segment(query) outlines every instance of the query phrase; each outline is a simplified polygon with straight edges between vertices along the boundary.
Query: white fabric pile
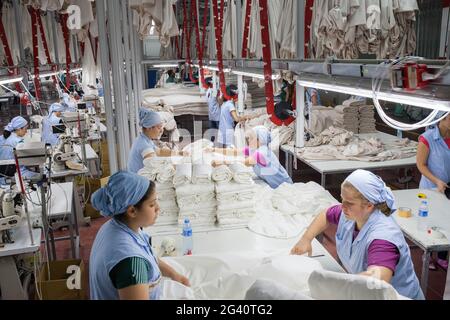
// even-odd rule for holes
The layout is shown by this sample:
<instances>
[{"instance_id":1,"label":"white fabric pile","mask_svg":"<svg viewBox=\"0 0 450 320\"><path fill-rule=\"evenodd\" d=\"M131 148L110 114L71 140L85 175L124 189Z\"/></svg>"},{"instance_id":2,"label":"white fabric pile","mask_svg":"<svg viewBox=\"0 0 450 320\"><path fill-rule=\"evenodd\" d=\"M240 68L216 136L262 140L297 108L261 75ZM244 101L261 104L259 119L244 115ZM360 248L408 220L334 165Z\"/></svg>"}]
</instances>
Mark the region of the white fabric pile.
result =
<instances>
[{"instance_id":1,"label":"white fabric pile","mask_svg":"<svg viewBox=\"0 0 450 320\"><path fill-rule=\"evenodd\" d=\"M306 147L310 147L329 144L336 146L343 146L349 143L353 136L353 132L351 132L341 128L337 128L332 126L325 130L308 141L304 142Z\"/></svg>"},{"instance_id":2,"label":"white fabric pile","mask_svg":"<svg viewBox=\"0 0 450 320\"><path fill-rule=\"evenodd\" d=\"M176 200L176 195L175 190L172 183L166 183L162 184L160 183L156 183L157 200L160 208L160 212L155 224L156 226L163 225L172 225L178 223L178 217L179 209Z\"/></svg>"},{"instance_id":3,"label":"white fabric pile","mask_svg":"<svg viewBox=\"0 0 450 320\"><path fill-rule=\"evenodd\" d=\"M340 127L348 131L350 131L354 133L358 133L359 127L359 110L357 107L341 105L335 107L336 113L337 111L338 116L335 120L335 124Z\"/></svg>"},{"instance_id":4,"label":"white fabric pile","mask_svg":"<svg viewBox=\"0 0 450 320\"><path fill-rule=\"evenodd\" d=\"M360 99L349 99L344 101L342 105L336 107L337 116L334 122L334 125L355 133L371 133L376 132L375 109L373 105L367 105L365 101Z\"/></svg>"},{"instance_id":5,"label":"white fabric pile","mask_svg":"<svg viewBox=\"0 0 450 320\"><path fill-rule=\"evenodd\" d=\"M182 163L175 166L176 171L174 176L173 183L176 187L191 183L192 179L192 163L188 162L189 163Z\"/></svg>"},{"instance_id":6,"label":"white fabric pile","mask_svg":"<svg viewBox=\"0 0 450 320\"><path fill-rule=\"evenodd\" d=\"M411 141L407 139L397 139L392 142L390 141L381 142L378 138L368 135L367 137L362 137L354 136L347 145L339 146L332 145L330 144L310 147L306 147L297 151L298 155L304 159L313 160L344 160L367 161L384 161L414 157L417 149L417 142Z\"/></svg>"},{"instance_id":7,"label":"white fabric pile","mask_svg":"<svg viewBox=\"0 0 450 320\"><path fill-rule=\"evenodd\" d=\"M173 178L175 174L175 168L170 157L150 157L143 160L144 168L138 171L138 174L147 178L152 181L156 181L162 184L167 183L173 183Z\"/></svg>"},{"instance_id":8,"label":"white fabric pile","mask_svg":"<svg viewBox=\"0 0 450 320\"><path fill-rule=\"evenodd\" d=\"M248 222L256 215L255 206L255 195L257 187L254 183L250 184L241 184L234 182L230 182L228 183L217 183L215 187L217 201L218 205L217 212L217 220L220 225L240 225L247 226Z\"/></svg>"},{"instance_id":9,"label":"white fabric pile","mask_svg":"<svg viewBox=\"0 0 450 320\"><path fill-rule=\"evenodd\" d=\"M364 105L359 107L359 133L372 133L376 132L375 110L374 106L372 105Z\"/></svg>"},{"instance_id":10,"label":"white fabric pile","mask_svg":"<svg viewBox=\"0 0 450 320\"><path fill-rule=\"evenodd\" d=\"M215 188L212 182L208 184L187 184L176 187L177 202L180 209L178 223L182 225L185 218L189 218L192 226L214 225L216 221L216 214L217 204L215 194Z\"/></svg>"},{"instance_id":11,"label":"white fabric pile","mask_svg":"<svg viewBox=\"0 0 450 320\"><path fill-rule=\"evenodd\" d=\"M318 184L313 182L308 183L284 184L274 190L267 186L257 190L255 201L255 208L257 213L253 219L249 222L248 227L253 232L270 237L283 239L297 237L312 221L317 215L331 206L338 203L331 195L331 194Z\"/></svg>"},{"instance_id":12,"label":"white fabric pile","mask_svg":"<svg viewBox=\"0 0 450 320\"><path fill-rule=\"evenodd\" d=\"M233 177L233 173L232 172L227 165L220 165L220 166L213 168L212 174L211 177L214 182L221 183L226 183L231 181Z\"/></svg>"},{"instance_id":13,"label":"white fabric pile","mask_svg":"<svg viewBox=\"0 0 450 320\"><path fill-rule=\"evenodd\" d=\"M254 183L253 180L254 172L252 168L245 165L245 164L238 162L236 162L229 165L229 169L231 170L233 176L233 180L238 183L241 184L250 184L250 185Z\"/></svg>"}]
</instances>

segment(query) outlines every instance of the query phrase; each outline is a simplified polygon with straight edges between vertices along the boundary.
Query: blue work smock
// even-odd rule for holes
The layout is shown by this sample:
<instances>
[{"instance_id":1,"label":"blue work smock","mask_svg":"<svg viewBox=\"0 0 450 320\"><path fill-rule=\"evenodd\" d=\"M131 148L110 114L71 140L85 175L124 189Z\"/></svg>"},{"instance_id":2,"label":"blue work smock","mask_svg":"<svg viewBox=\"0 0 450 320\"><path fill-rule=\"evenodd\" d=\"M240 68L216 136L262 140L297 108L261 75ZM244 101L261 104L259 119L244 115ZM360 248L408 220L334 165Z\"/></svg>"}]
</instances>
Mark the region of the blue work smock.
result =
<instances>
[{"instance_id":1,"label":"blue work smock","mask_svg":"<svg viewBox=\"0 0 450 320\"><path fill-rule=\"evenodd\" d=\"M128 165L127 168L129 172L136 173L144 167L143 162L144 159L147 154L156 152L156 147L153 141L148 137L145 134L141 133L137 139L133 143L128 161Z\"/></svg>"},{"instance_id":2,"label":"blue work smock","mask_svg":"<svg viewBox=\"0 0 450 320\"><path fill-rule=\"evenodd\" d=\"M218 143L223 145L227 147L234 145L234 120L231 114L231 112L236 110L233 100L228 101L224 102L220 109L220 119L218 137Z\"/></svg>"},{"instance_id":3,"label":"blue work smock","mask_svg":"<svg viewBox=\"0 0 450 320\"><path fill-rule=\"evenodd\" d=\"M280 163L278 158L268 146L260 146L256 151L260 153L264 157L266 166L264 166L257 161L253 168L256 175L267 183L273 189L278 188L281 184L285 183L294 184L291 178L285 169Z\"/></svg>"}]
</instances>

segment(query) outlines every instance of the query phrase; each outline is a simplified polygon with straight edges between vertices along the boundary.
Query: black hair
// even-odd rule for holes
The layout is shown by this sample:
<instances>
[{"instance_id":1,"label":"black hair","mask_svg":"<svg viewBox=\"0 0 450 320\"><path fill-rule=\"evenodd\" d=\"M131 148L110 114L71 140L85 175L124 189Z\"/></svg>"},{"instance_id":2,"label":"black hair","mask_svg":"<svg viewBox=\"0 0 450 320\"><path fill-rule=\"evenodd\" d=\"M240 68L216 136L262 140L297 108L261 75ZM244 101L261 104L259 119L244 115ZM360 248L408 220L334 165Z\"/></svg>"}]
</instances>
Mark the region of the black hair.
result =
<instances>
[{"instance_id":1,"label":"black hair","mask_svg":"<svg viewBox=\"0 0 450 320\"><path fill-rule=\"evenodd\" d=\"M212 87L213 83L212 84L213 80L212 77L208 77L204 79L206 84L211 87Z\"/></svg>"},{"instance_id":2,"label":"black hair","mask_svg":"<svg viewBox=\"0 0 450 320\"><path fill-rule=\"evenodd\" d=\"M10 137L12 133L9 131L5 129L3 133L3 136L5 140L9 138Z\"/></svg>"},{"instance_id":3,"label":"black hair","mask_svg":"<svg viewBox=\"0 0 450 320\"><path fill-rule=\"evenodd\" d=\"M237 90L238 90L237 86L233 84L229 84L226 88L226 95L230 97L231 98L236 97L237 95ZM225 98L224 100L226 100Z\"/></svg>"},{"instance_id":4,"label":"black hair","mask_svg":"<svg viewBox=\"0 0 450 320\"><path fill-rule=\"evenodd\" d=\"M174 77L175 76L175 72L174 71L170 69L170 70L167 71L168 76L170 77Z\"/></svg>"},{"instance_id":5,"label":"black hair","mask_svg":"<svg viewBox=\"0 0 450 320\"><path fill-rule=\"evenodd\" d=\"M156 189L156 186L154 182L152 181L151 180L149 186L143 197L135 204L133 206L139 209L142 207L144 202L150 198L153 193ZM125 218L126 214L126 212L124 212L113 217L116 219L123 222Z\"/></svg>"}]
</instances>

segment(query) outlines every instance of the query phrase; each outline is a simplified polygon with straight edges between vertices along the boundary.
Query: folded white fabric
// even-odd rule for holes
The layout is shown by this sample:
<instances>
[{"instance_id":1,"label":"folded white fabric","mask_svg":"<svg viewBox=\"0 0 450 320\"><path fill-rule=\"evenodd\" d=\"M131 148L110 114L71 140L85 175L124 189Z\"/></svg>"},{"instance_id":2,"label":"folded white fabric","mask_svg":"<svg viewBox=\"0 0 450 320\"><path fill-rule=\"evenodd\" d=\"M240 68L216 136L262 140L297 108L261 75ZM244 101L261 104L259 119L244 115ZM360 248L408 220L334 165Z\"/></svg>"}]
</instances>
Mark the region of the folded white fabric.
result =
<instances>
[{"instance_id":1,"label":"folded white fabric","mask_svg":"<svg viewBox=\"0 0 450 320\"><path fill-rule=\"evenodd\" d=\"M250 185L242 184L238 183L234 181L232 181L228 183L217 183L215 186L215 190L217 194L222 193L229 193L233 192L235 193L243 191L254 190L255 190L256 186L254 183Z\"/></svg>"},{"instance_id":2,"label":"folded white fabric","mask_svg":"<svg viewBox=\"0 0 450 320\"><path fill-rule=\"evenodd\" d=\"M189 218L190 222L192 226L213 225L216 223L216 216L211 214L209 215L191 215L184 213L180 213L180 215L178 219L178 224L183 226L185 218Z\"/></svg>"},{"instance_id":3,"label":"folded white fabric","mask_svg":"<svg viewBox=\"0 0 450 320\"><path fill-rule=\"evenodd\" d=\"M164 190L173 190L174 192L174 186L172 182L162 183L160 183L156 181L155 184L155 185L157 192Z\"/></svg>"},{"instance_id":4,"label":"folded white fabric","mask_svg":"<svg viewBox=\"0 0 450 320\"><path fill-rule=\"evenodd\" d=\"M160 168L166 165L171 163L171 158L169 157L158 157L154 156L156 157L150 157L143 160L143 163L144 167L151 168Z\"/></svg>"},{"instance_id":5,"label":"folded white fabric","mask_svg":"<svg viewBox=\"0 0 450 320\"><path fill-rule=\"evenodd\" d=\"M255 191L256 190L252 189L250 190L245 190L238 192L217 193L216 196L218 202L240 201L254 201Z\"/></svg>"},{"instance_id":6,"label":"folded white fabric","mask_svg":"<svg viewBox=\"0 0 450 320\"><path fill-rule=\"evenodd\" d=\"M252 184L254 183L252 178L253 176L253 169L244 165L245 164L239 163L234 163L229 165L229 167L233 174L233 178L237 183L244 184Z\"/></svg>"},{"instance_id":7,"label":"folded white fabric","mask_svg":"<svg viewBox=\"0 0 450 320\"><path fill-rule=\"evenodd\" d=\"M182 197L177 197L177 200L178 206L184 210L187 210L194 211L198 209L215 207L217 203L214 194L209 193L207 194L198 194L190 196Z\"/></svg>"},{"instance_id":8,"label":"folded white fabric","mask_svg":"<svg viewBox=\"0 0 450 320\"><path fill-rule=\"evenodd\" d=\"M214 183L209 183L211 184L188 184L177 187L176 186L176 191L177 197L182 197L191 196L195 194L212 193L214 193L215 189L215 187Z\"/></svg>"},{"instance_id":9,"label":"folded white fabric","mask_svg":"<svg viewBox=\"0 0 450 320\"><path fill-rule=\"evenodd\" d=\"M348 274L322 270L314 270L311 274L308 280L309 287L312 298L322 300L398 300L398 294L392 286L386 282L375 278L361 275Z\"/></svg>"},{"instance_id":10,"label":"folded white fabric","mask_svg":"<svg viewBox=\"0 0 450 320\"><path fill-rule=\"evenodd\" d=\"M231 171L227 165L221 165L213 169L211 177L213 181L222 183L226 183L231 181L233 177L233 175Z\"/></svg>"},{"instance_id":11,"label":"folded white fabric","mask_svg":"<svg viewBox=\"0 0 450 320\"><path fill-rule=\"evenodd\" d=\"M190 163L184 163L176 165L176 171L174 176L173 183L176 187L187 184L190 184L192 179L192 164Z\"/></svg>"},{"instance_id":12,"label":"folded white fabric","mask_svg":"<svg viewBox=\"0 0 450 320\"><path fill-rule=\"evenodd\" d=\"M157 180L160 183L167 183L173 181L173 178L175 174L175 169L173 165L171 164L167 164L163 166L162 166L158 169Z\"/></svg>"},{"instance_id":13,"label":"folded white fabric","mask_svg":"<svg viewBox=\"0 0 450 320\"><path fill-rule=\"evenodd\" d=\"M175 190L174 188L168 189L164 189L160 190L157 188L156 187L157 198L158 202L167 201L171 201L175 202L176 200L176 195Z\"/></svg>"},{"instance_id":14,"label":"folded white fabric","mask_svg":"<svg viewBox=\"0 0 450 320\"><path fill-rule=\"evenodd\" d=\"M192 183L195 184L210 184L211 182L212 167L211 164L193 164L192 173Z\"/></svg>"}]
</instances>

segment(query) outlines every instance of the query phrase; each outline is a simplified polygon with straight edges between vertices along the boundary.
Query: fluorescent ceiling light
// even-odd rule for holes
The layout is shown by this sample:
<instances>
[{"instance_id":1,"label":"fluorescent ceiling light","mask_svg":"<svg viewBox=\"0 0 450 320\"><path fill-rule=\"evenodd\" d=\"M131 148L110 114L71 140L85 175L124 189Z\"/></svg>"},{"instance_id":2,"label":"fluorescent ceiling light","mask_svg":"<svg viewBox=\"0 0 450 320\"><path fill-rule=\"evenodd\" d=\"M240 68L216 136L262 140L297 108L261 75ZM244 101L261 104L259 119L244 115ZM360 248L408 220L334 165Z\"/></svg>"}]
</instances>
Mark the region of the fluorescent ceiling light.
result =
<instances>
[{"instance_id":1,"label":"fluorescent ceiling light","mask_svg":"<svg viewBox=\"0 0 450 320\"><path fill-rule=\"evenodd\" d=\"M54 71L56 72L44 72L40 74L39 73L39 78L44 78L57 75L59 74L59 71ZM34 73L33 75L32 73L31 78L33 78L34 80L35 76Z\"/></svg>"},{"instance_id":2,"label":"fluorescent ceiling light","mask_svg":"<svg viewBox=\"0 0 450 320\"><path fill-rule=\"evenodd\" d=\"M217 71L218 73L219 69L217 66L205 66L207 67L203 67L205 68L212 71ZM227 73L231 72L231 68L223 68L223 72Z\"/></svg>"},{"instance_id":3,"label":"fluorescent ceiling light","mask_svg":"<svg viewBox=\"0 0 450 320\"><path fill-rule=\"evenodd\" d=\"M84 71L83 70L83 68L78 68L70 70L70 73L76 73Z\"/></svg>"},{"instance_id":4,"label":"fluorescent ceiling light","mask_svg":"<svg viewBox=\"0 0 450 320\"><path fill-rule=\"evenodd\" d=\"M20 82L24 79L23 78L22 76L13 78L0 79L0 85L4 85L14 83Z\"/></svg>"},{"instance_id":5,"label":"fluorescent ceiling light","mask_svg":"<svg viewBox=\"0 0 450 320\"><path fill-rule=\"evenodd\" d=\"M264 80L265 78L264 74L255 73L251 72L234 70L233 69L232 73L238 75L246 76L255 78L262 79ZM272 74L271 80L276 80L280 79L280 75L278 74Z\"/></svg>"},{"instance_id":6,"label":"fluorescent ceiling light","mask_svg":"<svg viewBox=\"0 0 450 320\"><path fill-rule=\"evenodd\" d=\"M153 66L153 67L158 68L173 68L178 67L178 64L156 64L154 65Z\"/></svg>"},{"instance_id":7,"label":"fluorescent ceiling light","mask_svg":"<svg viewBox=\"0 0 450 320\"><path fill-rule=\"evenodd\" d=\"M450 101L444 101L410 95L399 94L390 92L377 92L377 98L380 100L388 101L401 104L416 106L429 109L450 112ZM340 85L325 83L320 83L315 81L305 80L297 80L298 84L302 86L342 93L370 98L373 98L373 94L372 90L362 88L342 86Z\"/></svg>"}]
</instances>

